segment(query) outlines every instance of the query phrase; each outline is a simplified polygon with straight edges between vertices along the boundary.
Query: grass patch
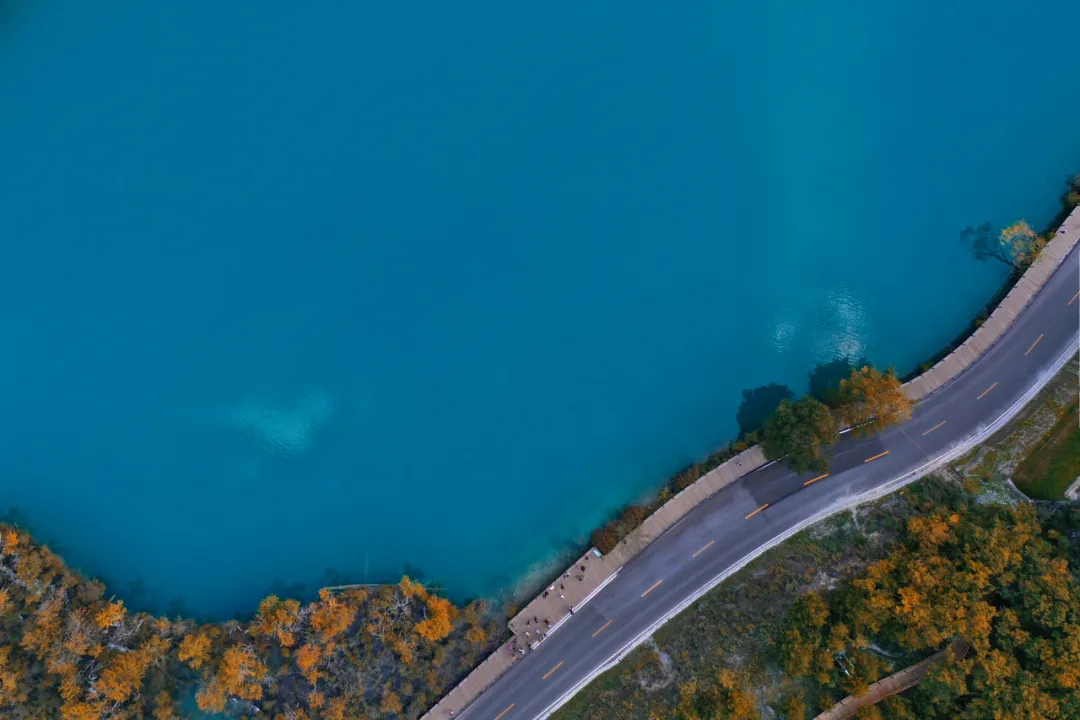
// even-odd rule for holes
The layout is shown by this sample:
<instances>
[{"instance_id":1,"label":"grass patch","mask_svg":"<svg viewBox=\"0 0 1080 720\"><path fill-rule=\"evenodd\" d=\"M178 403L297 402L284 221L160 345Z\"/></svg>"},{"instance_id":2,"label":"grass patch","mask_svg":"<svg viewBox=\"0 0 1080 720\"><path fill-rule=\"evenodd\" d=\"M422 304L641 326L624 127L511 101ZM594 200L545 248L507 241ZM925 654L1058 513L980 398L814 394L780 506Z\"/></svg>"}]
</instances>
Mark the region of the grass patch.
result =
<instances>
[{"instance_id":1,"label":"grass patch","mask_svg":"<svg viewBox=\"0 0 1080 720\"><path fill-rule=\"evenodd\" d=\"M1064 491L1080 474L1080 418L1076 406L1067 411L1046 436L1017 467L1013 478L1018 488L1030 497L1048 500L1064 500Z\"/></svg>"}]
</instances>

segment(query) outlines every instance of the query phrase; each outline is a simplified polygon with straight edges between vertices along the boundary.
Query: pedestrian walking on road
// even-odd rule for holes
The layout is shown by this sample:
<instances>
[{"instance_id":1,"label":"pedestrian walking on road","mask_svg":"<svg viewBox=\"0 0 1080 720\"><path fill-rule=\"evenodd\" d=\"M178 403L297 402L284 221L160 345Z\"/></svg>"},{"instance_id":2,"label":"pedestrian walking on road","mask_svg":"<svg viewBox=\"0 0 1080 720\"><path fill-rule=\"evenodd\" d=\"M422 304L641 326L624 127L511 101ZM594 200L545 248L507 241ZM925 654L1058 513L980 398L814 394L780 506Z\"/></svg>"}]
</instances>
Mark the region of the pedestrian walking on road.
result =
<instances>
[{"instance_id":1,"label":"pedestrian walking on road","mask_svg":"<svg viewBox=\"0 0 1080 720\"><path fill-rule=\"evenodd\" d=\"M561 593L560 594L560 599L565 599L565 595Z\"/></svg>"},{"instance_id":2,"label":"pedestrian walking on road","mask_svg":"<svg viewBox=\"0 0 1080 720\"><path fill-rule=\"evenodd\" d=\"M574 615L575 611L573 606L571 605L569 608L569 613L572 615Z\"/></svg>"}]
</instances>

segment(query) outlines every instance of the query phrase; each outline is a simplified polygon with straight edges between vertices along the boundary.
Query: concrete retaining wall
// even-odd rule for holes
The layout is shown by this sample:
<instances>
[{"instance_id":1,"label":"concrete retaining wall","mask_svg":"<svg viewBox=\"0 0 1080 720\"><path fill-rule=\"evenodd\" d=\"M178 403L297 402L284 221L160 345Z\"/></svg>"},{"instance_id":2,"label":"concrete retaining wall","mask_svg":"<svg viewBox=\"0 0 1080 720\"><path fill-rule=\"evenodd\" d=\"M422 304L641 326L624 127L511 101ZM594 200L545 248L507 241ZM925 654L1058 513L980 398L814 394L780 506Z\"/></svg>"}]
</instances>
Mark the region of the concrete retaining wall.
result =
<instances>
[{"instance_id":1,"label":"concrete retaining wall","mask_svg":"<svg viewBox=\"0 0 1080 720\"><path fill-rule=\"evenodd\" d=\"M905 392L914 401L919 401L943 387L961 373L999 340L1034 297L1072 249L1080 236L1080 207L1069 215L1036 261L1023 275L984 323L959 347L927 371L904 385Z\"/></svg>"}]
</instances>

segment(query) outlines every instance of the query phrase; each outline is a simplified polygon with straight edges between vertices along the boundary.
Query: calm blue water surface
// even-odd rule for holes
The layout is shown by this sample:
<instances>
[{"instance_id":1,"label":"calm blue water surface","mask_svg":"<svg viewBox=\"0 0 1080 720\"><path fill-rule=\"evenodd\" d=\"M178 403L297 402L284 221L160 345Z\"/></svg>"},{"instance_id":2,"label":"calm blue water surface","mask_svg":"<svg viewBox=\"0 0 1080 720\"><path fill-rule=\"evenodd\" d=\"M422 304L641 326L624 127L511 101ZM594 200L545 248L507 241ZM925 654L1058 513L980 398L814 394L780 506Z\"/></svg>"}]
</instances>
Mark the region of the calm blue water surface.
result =
<instances>
[{"instance_id":1,"label":"calm blue water surface","mask_svg":"<svg viewBox=\"0 0 1080 720\"><path fill-rule=\"evenodd\" d=\"M1057 27L1080 27L1080 4L1067 2L697 2L388 2L248 3L30 0L4 4L0 20L0 507L15 506L78 567L106 578L133 604L217 615L249 610L275 582L318 587L329 568L355 579L395 579L408 564L460 597L504 588L679 467L732 437L741 390L776 380L801 391L814 363L857 353L905 372L954 336L1003 279L1002 267L975 263L957 239L966 224L1050 219L1065 176L1080 169L1080 93L1073 44L1055 39Z\"/></svg>"}]
</instances>

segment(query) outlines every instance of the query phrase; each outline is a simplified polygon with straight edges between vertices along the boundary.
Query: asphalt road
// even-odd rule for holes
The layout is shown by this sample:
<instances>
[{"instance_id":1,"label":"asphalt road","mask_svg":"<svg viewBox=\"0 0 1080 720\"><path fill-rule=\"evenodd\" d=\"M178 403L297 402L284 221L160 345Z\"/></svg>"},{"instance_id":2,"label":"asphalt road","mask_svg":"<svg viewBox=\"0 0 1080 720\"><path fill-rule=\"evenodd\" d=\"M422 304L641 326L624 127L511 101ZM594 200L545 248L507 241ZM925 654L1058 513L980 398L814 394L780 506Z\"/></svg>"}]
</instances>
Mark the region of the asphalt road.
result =
<instances>
[{"instance_id":1,"label":"asphalt road","mask_svg":"<svg viewBox=\"0 0 1080 720\"><path fill-rule=\"evenodd\" d=\"M470 720L529 720L545 716L555 704L584 679L617 656L631 642L703 586L757 548L842 499L875 489L929 462L968 439L1012 407L1077 339L1080 332L1080 249L1078 245L1000 341L956 379L918 405L910 420L873 438L858 440L848 433L833 450L829 475L816 480L813 475L798 476L781 464L767 465L717 493L627 564L609 584L506 673L460 716Z\"/></svg>"}]
</instances>

